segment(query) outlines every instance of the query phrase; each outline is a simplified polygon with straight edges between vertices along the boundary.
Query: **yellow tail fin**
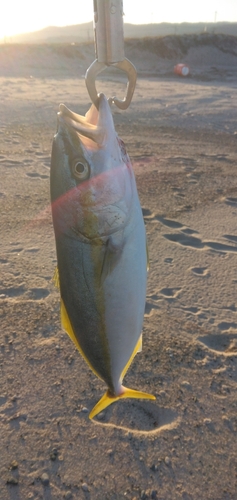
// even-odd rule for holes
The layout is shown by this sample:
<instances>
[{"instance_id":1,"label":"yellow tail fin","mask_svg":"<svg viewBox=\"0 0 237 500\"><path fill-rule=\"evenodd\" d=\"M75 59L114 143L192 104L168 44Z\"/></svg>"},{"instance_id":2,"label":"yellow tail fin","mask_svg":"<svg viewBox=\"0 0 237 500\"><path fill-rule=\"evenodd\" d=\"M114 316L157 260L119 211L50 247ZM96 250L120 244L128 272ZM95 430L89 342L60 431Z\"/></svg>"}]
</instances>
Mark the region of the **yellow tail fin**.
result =
<instances>
[{"instance_id":1,"label":"yellow tail fin","mask_svg":"<svg viewBox=\"0 0 237 500\"><path fill-rule=\"evenodd\" d=\"M95 416L107 407L120 399L126 398L145 399L155 400L156 399L153 395L143 392L123 387L124 392L120 395L119 396L115 396L111 395L109 391L106 392L99 401L94 407L90 413L89 416L90 419L94 418Z\"/></svg>"}]
</instances>

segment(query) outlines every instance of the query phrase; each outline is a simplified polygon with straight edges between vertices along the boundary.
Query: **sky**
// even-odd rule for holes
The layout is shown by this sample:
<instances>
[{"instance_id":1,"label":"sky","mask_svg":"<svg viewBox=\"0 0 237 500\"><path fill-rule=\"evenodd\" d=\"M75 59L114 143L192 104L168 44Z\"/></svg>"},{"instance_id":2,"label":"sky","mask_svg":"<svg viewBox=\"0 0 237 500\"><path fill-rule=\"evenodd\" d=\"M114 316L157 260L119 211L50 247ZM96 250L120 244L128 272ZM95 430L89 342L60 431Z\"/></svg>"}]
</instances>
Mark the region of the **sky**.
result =
<instances>
[{"instance_id":1,"label":"sky","mask_svg":"<svg viewBox=\"0 0 237 500\"><path fill-rule=\"evenodd\" d=\"M17 34L36 31L48 26L63 26L83 23L93 20L93 0L68 0L64 2L57 0L7 0L1 4L0 27L0 38ZM165 22L177 23L184 22L205 22L224 21L237 22L237 0L198 0L196 3L191 0L166 0L165 2L161 0L123 0L124 18L124 22L136 24L156 23Z\"/></svg>"}]
</instances>

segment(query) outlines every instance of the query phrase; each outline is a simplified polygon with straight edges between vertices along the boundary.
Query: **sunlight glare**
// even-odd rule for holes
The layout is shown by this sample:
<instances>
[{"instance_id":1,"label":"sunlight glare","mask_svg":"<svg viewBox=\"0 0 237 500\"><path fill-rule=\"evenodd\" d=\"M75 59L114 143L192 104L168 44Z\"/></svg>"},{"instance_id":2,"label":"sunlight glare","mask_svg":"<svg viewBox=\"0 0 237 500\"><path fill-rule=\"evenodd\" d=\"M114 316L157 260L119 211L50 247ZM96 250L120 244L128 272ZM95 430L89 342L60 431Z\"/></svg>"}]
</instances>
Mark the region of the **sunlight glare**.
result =
<instances>
[{"instance_id":1,"label":"sunlight glare","mask_svg":"<svg viewBox=\"0 0 237 500\"><path fill-rule=\"evenodd\" d=\"M1 5L0 28L0 39L22 33L27 33L45 28L51 26L60 26L75 25L89 22L93 20L93 0L67 0L67 2L59 2L56 0L42 0L39 2L32 2L32 0L7 0ZM138 2L138 0L123 0L124 20L125 23L139 24L159 23L166 22L172 23L191 22L205 22L224 21L237 22L237 17L236 0L201 0L197 3L190 2L190 0L179 0L179 2L173 0L163 3L156 0L146 0L146 2Z\"/></svg>"}]
</instances>

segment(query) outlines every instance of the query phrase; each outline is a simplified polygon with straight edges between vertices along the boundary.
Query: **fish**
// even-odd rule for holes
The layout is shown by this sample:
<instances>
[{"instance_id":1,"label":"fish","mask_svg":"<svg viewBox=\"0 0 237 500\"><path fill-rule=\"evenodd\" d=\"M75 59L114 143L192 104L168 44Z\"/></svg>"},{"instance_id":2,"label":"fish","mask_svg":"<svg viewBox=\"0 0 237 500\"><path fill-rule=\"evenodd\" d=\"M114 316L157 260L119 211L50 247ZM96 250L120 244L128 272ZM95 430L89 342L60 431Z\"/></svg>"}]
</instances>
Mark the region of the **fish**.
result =
<instances>
[{"instance_id":1,"label":"fish","mask_svg":"<svg viewBox=\"0 0 237 500\"><path fill-rule=\"evenodd\" d=\"M57 131L53 139L50 174L51 205L57 257L56 279L60 290L60 302L61 324L93 371L107 386L106 392L92 410L89 415L90 420L111 404L123 398L136 398L155 399L154 395L124 387L122 381L133 359L142 346L142 329L146 298L146 291L148 259L145 227L132 166L123 141L117 135L110 106L104 94L99 94L97 104L92 104L86 115L82 116L68 109L64 104L60 104L57 119Z\"/></svg>"}]
</instances>

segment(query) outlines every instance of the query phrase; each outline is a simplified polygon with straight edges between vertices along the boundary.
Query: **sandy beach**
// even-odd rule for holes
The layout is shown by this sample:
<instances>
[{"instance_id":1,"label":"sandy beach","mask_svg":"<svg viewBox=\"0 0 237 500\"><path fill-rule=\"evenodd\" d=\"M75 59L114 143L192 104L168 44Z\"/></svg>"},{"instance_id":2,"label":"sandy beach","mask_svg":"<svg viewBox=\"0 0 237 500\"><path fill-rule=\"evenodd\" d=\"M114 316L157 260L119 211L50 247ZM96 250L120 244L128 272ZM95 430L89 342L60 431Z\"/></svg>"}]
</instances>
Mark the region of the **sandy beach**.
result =
<instances>
[{"instance_id":1,"label":"sandy beach","mask_svg":"<svg viewBox=\"0 0 237 500\"><path fill-rule=\"evenodd\" d=\"M77 113L84 114L91 105L84 81L85 70L93 60L93 45L80 50L81 57L46 46L2 46L0 52L0 202L1 206L0 275L0 443L0 500L123 500L237 500L237 128L237 51L223 51L214 44L187 48L184 61L176 57L161 57L133 41L127 48L127 55L138 68L138 81L132 104L125 112L113 107L116 130L125 143L134 168L148 236L150 265L143 333L143 351L137 355L126 376L125 385L155 394L157 401L123 400L111 406L91 422L87 416L106 388L91 371L61 328L59 313L59 293L52 280L56 264L56 256L49 197L49 174L52 139L56 129L56 114L61 101ZM125 85L123 76L110 73L98 82L98 88L108 96L116 94L123 97ZM173 65L185 61L190 67L190 77L184 78L173 75Z\"/></svg>"}]
</instances>

